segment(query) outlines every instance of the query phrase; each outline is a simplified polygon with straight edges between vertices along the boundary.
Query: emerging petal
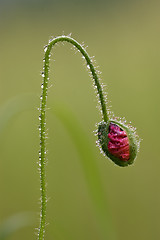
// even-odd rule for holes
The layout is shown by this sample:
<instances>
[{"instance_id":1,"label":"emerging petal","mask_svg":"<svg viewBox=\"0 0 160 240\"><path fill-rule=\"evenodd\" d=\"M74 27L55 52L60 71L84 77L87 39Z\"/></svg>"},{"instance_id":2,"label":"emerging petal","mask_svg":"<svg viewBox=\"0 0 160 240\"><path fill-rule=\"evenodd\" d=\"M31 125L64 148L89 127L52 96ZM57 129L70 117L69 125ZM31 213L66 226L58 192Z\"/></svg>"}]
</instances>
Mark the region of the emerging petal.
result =
<instances>
[{"instance_id":1,"label":"emerging petal","mask_svg":"<svg viewBox=\"0 0 160 240\"><path fill-rule=\"evenodd\" d=\"M103 151L105 155L118 165L121 166L127 166L133 163L135 158L136 158L137 153L139 144L136 138L136 134L135 133L130 127L116 121L112 120L107 123L103 122L99 123L98 132L98 142L100 147Z\"/></svg>"},{"instance_id":2,"label":"emerging petal","mask_svg":"<svg viewBox=\"0 0 160 240\"><path fill-rule=\"evenodd\" d=\"M113 155L117 157L123 161L128 161L130 156L129 149L129 140L126 132L120 128L120 127L115 124L114 124L111 122L109 126L109 131L108 136L109 140L108 145L108 151Z\"/></svg>"}]
</instances>

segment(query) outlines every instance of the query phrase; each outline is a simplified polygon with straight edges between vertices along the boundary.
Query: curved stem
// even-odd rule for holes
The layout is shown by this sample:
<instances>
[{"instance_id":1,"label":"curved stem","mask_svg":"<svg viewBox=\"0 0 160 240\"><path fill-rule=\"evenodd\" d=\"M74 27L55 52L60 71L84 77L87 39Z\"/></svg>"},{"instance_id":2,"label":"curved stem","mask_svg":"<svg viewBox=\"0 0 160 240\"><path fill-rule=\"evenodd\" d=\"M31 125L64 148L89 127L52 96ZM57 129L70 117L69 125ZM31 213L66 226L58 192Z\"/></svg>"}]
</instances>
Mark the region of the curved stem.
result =
<instances>
[{"instance_id":1,"label":"curved stem","mask_svg":"<svg viewBox=\"0 0 160 240\"><path fill-rule=\"evenodd\" d=\"M88 69L90 70L96 87L100 102L104 121L107 122L108 120L106 105L104 96L102 90L102 88L99 81L98 76L94 67L91 59L85 49L76 41L72 38L68 36L59 36L49 41L49 43L44 49L45 53L44 62L43 72L42 74L43 78L43 82L41 86L42 90L40 109L40 117L39 115L40 125L39 129L40 131L40 142L39 163L40 176L41 202L40 224L39 230L38 237L39 240L43 240L44 239L44 235L46 222L46 204L47 200L46 193L46 185L45 178L46 180L45 174L46 176L45 170L46 156L45 158L46 152L46 147L45 140L46 142L45 131L46 107L47 93L48 88L49 72L49 66L50 56L51 50L54 45L59 42L68 42L75 46L81 53L85 59L87 64Z\"/></svg>"}]
</instances>

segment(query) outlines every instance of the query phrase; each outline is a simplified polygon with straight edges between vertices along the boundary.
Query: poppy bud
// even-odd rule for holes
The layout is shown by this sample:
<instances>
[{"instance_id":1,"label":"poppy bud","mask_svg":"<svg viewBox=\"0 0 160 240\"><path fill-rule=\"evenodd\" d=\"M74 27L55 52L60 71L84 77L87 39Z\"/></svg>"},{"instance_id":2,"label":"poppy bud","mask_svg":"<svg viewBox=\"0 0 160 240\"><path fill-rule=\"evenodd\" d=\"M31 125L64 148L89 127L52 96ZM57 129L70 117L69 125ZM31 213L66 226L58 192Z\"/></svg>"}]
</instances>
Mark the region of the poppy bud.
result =
<instances>
[{"instance_id":1,"label":"poppy bud","mask_svg":"<svg viewBox=\"0 0 160 240\"><path fill-rule=\"evenodd\" d=\"M116 164L123 167L132 164L134 160L136 157L138 149L138 142L136 138L135 132L129 127L118 122L113 120L111 120L106 123L104 122L99 123L98 130L98 142L100 147L107 156Z\"/></svg>"}]
</instances>

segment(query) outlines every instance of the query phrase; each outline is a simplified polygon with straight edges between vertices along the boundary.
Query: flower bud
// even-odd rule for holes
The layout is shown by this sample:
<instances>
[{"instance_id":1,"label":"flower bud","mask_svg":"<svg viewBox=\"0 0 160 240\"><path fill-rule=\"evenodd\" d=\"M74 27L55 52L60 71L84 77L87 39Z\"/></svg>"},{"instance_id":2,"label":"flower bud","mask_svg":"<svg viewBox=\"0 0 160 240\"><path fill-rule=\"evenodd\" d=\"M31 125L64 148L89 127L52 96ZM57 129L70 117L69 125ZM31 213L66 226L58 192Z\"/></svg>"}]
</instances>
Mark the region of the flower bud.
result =
<instances>
[{"instance_id":1,"label":"flower bud","mask_svg":"<svg viewBox=\"0 0 160 240\"><path fill-rule=\"evenodd\" d=\"M101 149L102 149L106 156L107 156L116 164L123 167L129 165L133 163L138 151L138 143L137 138L135 133L131 128L116 121L115 120L111 120L106 123L104 122L99 123L98 130L98 142Z\"/></svg>"}]
</instances>

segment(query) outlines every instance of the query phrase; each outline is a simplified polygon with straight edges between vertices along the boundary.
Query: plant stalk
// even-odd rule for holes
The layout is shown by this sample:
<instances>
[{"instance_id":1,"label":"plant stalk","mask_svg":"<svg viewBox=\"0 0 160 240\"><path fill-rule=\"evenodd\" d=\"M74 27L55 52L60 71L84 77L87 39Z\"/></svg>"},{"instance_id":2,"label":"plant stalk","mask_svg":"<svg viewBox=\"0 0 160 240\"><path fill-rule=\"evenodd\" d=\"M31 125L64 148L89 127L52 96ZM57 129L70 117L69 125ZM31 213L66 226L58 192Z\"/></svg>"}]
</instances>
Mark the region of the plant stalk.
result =
<instances>
[{"instance_id":1,"label":"plant stalk","mask_svg":"<svg viewBox=\"0 0 160 240\"><path fill-rule=\"evenodd\" d=\"M102 116L104 121L107 122L108 118L105 99L103 94L102 87L99 80L97 72L94 66L90 57L83 46L78 43L77 41L72 38L68 36L59 36L49 41L48 45L45 46L44 50L45 52L43 70L42 74L43 80L41 87L42 89L42 93L40 99L40 117L39 115L40 124L39 128L40 134L40 141L39 162L40 179L41 201L40 223L38 235L38 240L44 240L45 229L46 221L46 206L47 202L46 191L46 172L45 168L46 162L46 134L45 136L46 128L46 111L47 93L48 89L49 73L49 68L50 56L52 48L56 43L61 42L68 42L75 46L78 50L82 54L86 61L87 67L90 71L92 75L99 99L101 106Z\"/></svg>"}]
</instances>

